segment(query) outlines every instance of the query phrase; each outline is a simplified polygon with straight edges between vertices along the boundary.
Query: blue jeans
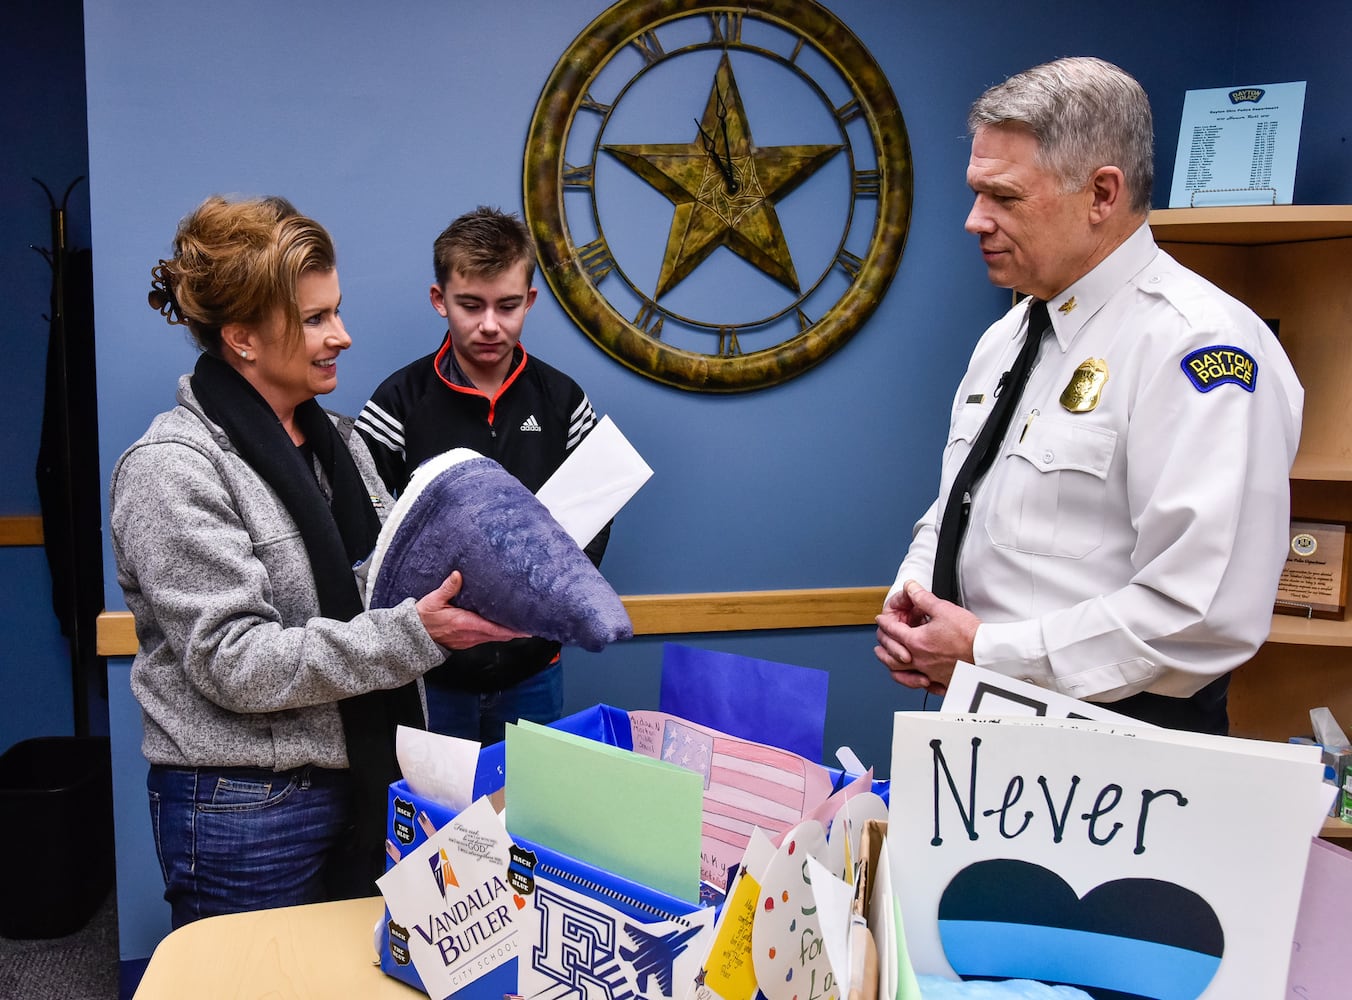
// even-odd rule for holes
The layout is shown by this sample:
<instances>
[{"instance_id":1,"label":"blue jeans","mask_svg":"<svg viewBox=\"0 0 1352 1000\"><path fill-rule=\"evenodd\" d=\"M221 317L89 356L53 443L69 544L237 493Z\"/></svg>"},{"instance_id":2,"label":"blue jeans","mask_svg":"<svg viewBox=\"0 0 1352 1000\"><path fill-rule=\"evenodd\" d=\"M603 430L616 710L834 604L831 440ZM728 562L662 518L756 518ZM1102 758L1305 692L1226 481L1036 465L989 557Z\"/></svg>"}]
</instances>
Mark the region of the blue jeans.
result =
<instances>
[{"instance_id":1,"label":"blue jeans","mask_svg":"<svg viewBox=\"0 0 1352 1000\"><path fill-rule=\"evenodd\" d=\"M430 731L477 741L486 746L504 740L506 724L524 719L542 724L553 722L561 717L563 702L562 664L557 663L505 690L485 693L463 691L427 683L426 690Z\"/></svg>"},{"instance_id":2,"label":"blue jeans","mask_svg":"<svg viewBox=\"0 0 1352 1000\"><path fill-rule=\"evenodd\" d=\"M176 768L152 765L147 779L153 832L174 928L213 915L322 901L330 897L328 883L335 874L330 863L350 831L351 792L349 772L308 766L286 773L254 768Z\"/></svg>"}]
</instances>

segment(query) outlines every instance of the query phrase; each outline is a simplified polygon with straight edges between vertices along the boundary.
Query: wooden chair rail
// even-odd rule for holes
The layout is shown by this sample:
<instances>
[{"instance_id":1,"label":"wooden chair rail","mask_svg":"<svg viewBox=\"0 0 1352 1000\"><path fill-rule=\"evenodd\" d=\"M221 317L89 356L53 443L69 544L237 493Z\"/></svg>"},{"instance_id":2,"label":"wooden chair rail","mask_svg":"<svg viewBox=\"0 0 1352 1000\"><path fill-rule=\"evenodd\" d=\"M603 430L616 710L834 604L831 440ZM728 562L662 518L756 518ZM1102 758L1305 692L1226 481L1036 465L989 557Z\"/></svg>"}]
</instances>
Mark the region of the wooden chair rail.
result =
<instances>
[{"instance_id":1,"label":"wooden chair rail","mask_svg":"<svg viewBox=\"0 0 1352 1000\"><path fill-rule=\"evenodd\" d=\"M885 597L887 587L868 587L622 596L637 635L672 635L713 632L872 625ZM138 650L133 617L128 611L105 612L99 616L96 647L98 655L111 656L133 655Z\"/></svg>"},{"instance_id":2,"label":"wooden chair rail","mask_svg":"<svg viewBox=\"0 0 1352 1000\"><path fill-rule=\"evenodd\" d=\"M23 515L19 516L0 516L0 547L11 546L41 546L44 542L42 519L36 515Z\"/></svg>"}]
</instances>

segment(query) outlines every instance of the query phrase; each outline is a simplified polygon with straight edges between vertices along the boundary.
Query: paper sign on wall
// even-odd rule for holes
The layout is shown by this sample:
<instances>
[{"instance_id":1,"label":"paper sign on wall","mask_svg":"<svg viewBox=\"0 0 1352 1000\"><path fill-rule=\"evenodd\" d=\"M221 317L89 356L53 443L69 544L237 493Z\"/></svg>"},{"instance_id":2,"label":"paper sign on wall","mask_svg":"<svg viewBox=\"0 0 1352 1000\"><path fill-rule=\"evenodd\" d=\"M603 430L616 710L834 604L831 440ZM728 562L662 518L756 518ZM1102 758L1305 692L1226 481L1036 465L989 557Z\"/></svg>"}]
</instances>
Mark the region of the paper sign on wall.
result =
<instances>
[{"instance_id":1,"label":"paper sign on wall","mask_svg":"<svg viewBox=\"0 0 1352 1000\"><path fill-rule=\"evenodd\" d=\"M1294 180L1306 87L1305 81L1186 91L1169 207L1204 207L1228 205L1293 204Z\"/></svg>"}]
</instances>

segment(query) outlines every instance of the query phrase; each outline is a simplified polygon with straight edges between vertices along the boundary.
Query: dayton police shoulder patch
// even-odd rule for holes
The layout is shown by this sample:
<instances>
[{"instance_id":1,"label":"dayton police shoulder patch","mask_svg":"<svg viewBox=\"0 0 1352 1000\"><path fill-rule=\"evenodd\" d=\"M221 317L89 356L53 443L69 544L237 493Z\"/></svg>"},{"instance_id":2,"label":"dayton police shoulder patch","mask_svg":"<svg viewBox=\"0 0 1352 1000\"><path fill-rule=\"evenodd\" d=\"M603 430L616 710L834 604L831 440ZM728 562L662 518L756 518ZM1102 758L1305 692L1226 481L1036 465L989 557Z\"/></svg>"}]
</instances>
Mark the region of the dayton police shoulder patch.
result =
<instances>
[{"instance_id":1,"label":"dayton police shoulder patch","mask_svg":"<svg viewBox=\"0 0 1352 1000\"><path fill-rule=\"evenodd\" d=\"M1222 384L1233 383L1252 393L1255 389L1258 369L1256 361L1250 354L1234 346L1214 345L1193 351L1181 360L1181 369L1199 392L1208 392Z\"/></svg>"}]
</instances>

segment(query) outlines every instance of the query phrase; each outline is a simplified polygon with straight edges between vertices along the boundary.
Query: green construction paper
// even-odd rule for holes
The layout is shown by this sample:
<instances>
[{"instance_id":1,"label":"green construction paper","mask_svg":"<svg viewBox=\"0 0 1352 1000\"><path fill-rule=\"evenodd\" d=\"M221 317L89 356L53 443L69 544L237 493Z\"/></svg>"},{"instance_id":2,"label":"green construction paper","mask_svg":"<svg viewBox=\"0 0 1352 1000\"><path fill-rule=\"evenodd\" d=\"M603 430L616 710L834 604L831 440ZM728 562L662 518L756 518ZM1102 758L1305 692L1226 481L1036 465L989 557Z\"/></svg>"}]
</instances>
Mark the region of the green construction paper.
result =
<instances>
[{"instance_id":1,"label":"green construction paper","mask_svg":"<svg viewBox=\"0 0 1352 1000\"><path fill-rule=\"evenodd\" d=\"M698 773L613 746L523 720L506 728L506 814L509 832L641 884L697 904L699 894L703 780Z\"/></svg>"}]
</instances>

